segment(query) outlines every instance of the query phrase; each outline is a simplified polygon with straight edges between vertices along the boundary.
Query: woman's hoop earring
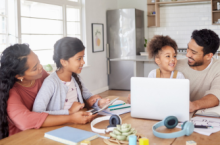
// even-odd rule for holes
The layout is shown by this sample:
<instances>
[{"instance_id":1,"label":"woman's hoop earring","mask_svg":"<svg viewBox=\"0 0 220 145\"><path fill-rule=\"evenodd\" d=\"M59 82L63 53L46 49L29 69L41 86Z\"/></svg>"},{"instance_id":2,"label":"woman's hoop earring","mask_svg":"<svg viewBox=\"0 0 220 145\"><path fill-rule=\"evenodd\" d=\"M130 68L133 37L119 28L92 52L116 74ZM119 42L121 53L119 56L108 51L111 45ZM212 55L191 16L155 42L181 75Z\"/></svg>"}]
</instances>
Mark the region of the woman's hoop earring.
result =
<instances>
[{"instance_id":1,"label":"woman's hoop earring","mask_svg":"<svg viewBox=\"0 0 220 145\"><path fill-rule=\"evenodd\" d=\"M21 79L21 83L23 80L24 79Z\"/></svg>"}]
</instances>

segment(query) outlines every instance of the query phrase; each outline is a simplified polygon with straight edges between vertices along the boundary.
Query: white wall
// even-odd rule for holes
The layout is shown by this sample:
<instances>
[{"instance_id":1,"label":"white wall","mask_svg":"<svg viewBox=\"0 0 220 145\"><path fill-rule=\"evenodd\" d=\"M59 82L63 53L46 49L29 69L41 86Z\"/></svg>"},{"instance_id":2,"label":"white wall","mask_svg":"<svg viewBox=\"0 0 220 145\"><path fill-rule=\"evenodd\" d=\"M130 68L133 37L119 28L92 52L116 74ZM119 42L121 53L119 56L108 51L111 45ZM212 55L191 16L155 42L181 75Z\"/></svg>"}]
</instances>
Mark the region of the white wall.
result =
<instances>
[{"instance_id":1,"label":"white wall","mask_svg":"<svg viewBox=\"0 0 220 145\"><path fill-rule=\"evenodd\" d=\"M160 7L160 27L156 28L149 28L149 35L148 35L150 39L155 35L168 35L172 38L177 42L179 48L187 48L187 45L190 39L193 30L198 29L202 29L204 28L211 29L217 33L220 37L220 26L215 25L211 25L211 4L194 4L192 5L186 5L170 6Z\"/></svg>"},{"instance_id":2,"label":"white wall","mask_svg":"<svg viewBox=\"0 0 220 145\"><path fill-rule=\"evenodd\" d=\"M142 10L145 10L146 8L147 1L145 0L118 0L118 8L134 8Z\"/></svg>"},{"instance_id":3,"label":"white wall","mask_svg":"<svg viewBox=\"0 0 220 145\"><path fill-rule=\"evenodd\" d=\"M145 37L151 39L155 35L168 35L177 41L179 48L186 48L187 44L190 39L191 34L194 29L199 29L206 28L214 30L220 36L220 26L211 25L211 4L202 4L186 5L170 6L160 7L160 27L156 28L147 28L147 23L146 10L147 12L146 0L84 0L85 4L83 6L85 10L85 18L86 22L84 27L86 31L83 33L85 37L85 43L87 50L88 63L88 67L84 68L81 74L83 81L88 89L94 93L99 93L104 91L108 89L107 65L106 64L106 46L104 46L104 52L92 53L91 23L104 23L104 44L106 44L106 10L110 9L125 8L136 8L145 11Z\"/></svg>"},{"instance_id":4,"label":"white wall","mask_svg":"<svg viewBox=\"0 0 220 145\"><path fill-rule=\"evenodd\" d=\"M106 90L108 90L108 78L107 73L106 52L106 47L105 45L107 40L106 36L106 10L113 9L117 9L117 0L84 0L83 3L83 7L85 11L85 21L84 30L87 30L83 32L84 36L84 41L87 51L87 57L88 67L85 67L80 75L81 76L86 87L94 94L102 92ZM92 43L91 24L94 23L100 23L104 24L104 52L100 52L94 53L92 51Z\"/></svg>"},{"instance_id":5,"label":"white wall","mask_svg":"<svg viewBox=\"0 0 220 145\"><path fill-rule=\"evenodd\" d=\"M85 19L84 17L85 22L84 29L85 30L83 33L85 37L84 36L84 41L87 51L87 57L88 67L85 67L82 71L81 76L86 87L94 94L102 92L106 90L108 90L108 78L107 72L106 51L106 47L104 44L104 52L92 53L92 43L91 28L91 24L94 23L103 23L104 25L104 43L105 45L107 40L106 29L106 10L112 9L125 8L134 8L142 10L146 12L146 0L83 0L83 8L85 12ZM145 28L148 28L147 27L146 23L147 24L145 21ZM146 16L145 19L146 21ZM146 33L146 29L145 30Z\"/></svg>"}]
</instances>

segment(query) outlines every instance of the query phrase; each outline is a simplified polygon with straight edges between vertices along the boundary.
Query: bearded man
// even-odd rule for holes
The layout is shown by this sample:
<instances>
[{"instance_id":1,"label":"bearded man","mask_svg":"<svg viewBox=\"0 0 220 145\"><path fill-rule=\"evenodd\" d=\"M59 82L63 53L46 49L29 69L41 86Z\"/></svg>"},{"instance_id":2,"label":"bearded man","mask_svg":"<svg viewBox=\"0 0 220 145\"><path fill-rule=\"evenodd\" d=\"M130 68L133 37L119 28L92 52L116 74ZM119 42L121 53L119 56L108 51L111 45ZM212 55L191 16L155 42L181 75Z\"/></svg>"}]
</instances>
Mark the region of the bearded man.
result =
<instances>
[{"instance_id":1,"label":"bearded man","mask_svg":"<svg viewBox=\"0 0 220 145\"><path fill-rule=\"evenodd\" d=\"M190 112L193 112L197 110L205 108L210 108L219 105L220 93L220 60L213 58L213 56L217 51L219 49L219 45L220 41L219 37L216 33L211 30L205 29L197 30L193 31L190 42L188 43L187 54L186 53L187 58L182 60L178 60L176 69L184 74L185 78L190 80Z\"/></svg>"}]
</instances>

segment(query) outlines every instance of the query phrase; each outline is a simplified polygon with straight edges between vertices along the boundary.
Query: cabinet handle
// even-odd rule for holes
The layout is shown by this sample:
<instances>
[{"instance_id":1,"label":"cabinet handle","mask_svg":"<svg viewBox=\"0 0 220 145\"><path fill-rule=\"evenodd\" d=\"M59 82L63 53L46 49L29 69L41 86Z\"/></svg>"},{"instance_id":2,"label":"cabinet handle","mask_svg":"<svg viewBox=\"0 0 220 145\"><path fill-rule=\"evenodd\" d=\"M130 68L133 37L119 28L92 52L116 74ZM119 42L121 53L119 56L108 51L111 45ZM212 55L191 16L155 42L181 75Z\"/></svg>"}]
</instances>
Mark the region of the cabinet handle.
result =
<instances>
[{"instance_id":1,"label":"cabinet handle","mask_svg":"<svg viewBox=\"0 0 220 145\"><path fill-rule=\"evenodd\" d=\"M110 61L108 59L107 64L107 72L109 76L110 73Z\"/></svg>"},{"instance_id":2,"label":"cabinet handle","mask_svg":"<svg viewBox=\"0 0 220 145\"><path fill-rule=\"evenodd\" d=\"M106 47L106 54L107 58L111 57L109 55L109 44L107 42Z\"/></svg>"}]
</instances>

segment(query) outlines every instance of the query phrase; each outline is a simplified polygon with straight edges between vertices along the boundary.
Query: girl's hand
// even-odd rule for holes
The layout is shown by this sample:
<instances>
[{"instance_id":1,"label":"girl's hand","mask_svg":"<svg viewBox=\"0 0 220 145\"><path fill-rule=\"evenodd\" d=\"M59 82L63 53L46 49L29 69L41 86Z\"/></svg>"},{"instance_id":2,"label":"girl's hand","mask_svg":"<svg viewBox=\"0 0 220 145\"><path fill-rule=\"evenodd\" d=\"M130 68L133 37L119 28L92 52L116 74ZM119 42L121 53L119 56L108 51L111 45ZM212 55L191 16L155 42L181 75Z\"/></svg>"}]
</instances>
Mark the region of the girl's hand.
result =
<instances>
[{"instance_id":1,"label":"girl's hand","mask_svg":"<svg viewBox=\"0 0 220 145\"><path fill-rule=\"evenodd\" d=\"M110 99L106 98L108 99L103 99L99 100L98 105L101 109L103 107L110 102Z\"/></svg>"},{"instance_id":2,"label":"girl's hand","mask_svg":"<svg viewBox=\"0 0 220 145\"><path fill-rule=\"evenodd\" d=\"M77 124L84 124L88 123L92 121L96 115L92 115L92 113L88 112L80 111L78 112L77 112L73 114L71 114L71 122Z\"/></svg>"},{"instance_id":3,"label":"girl's hand","mask_svg":"<svg viewBox=\"0 0 220 145\"><path fill-rule=\"evenodd\" d=\"M131 98L130 93L127 99L127 103L131 104L130 103L130 96Z\"/></svg>"},{"instance_id":4,"label":"girl's hand","mask_svg":"<svg viewBox=\"0 0 220 145\"><path fill-rule=\"evenodd\" d=\"M93 95L95 96L92 96L88 99L86 100L90 108L91 107L92 107L94 103L95 103L97 99L101 99L102 97L98 95Z\"/></svg>"},{"instance_id":5,"label":"girl's hand","mask_svg":"<svg viewBox=\"0 0 220 145\"><path fill-rule=\"evenodd\" d=\"M70 108L69 110L69 114L72 114L80 110L81 109L86 105L83 103L82 104L78 102L74 102Z\"/></svg>"}]
</instances>

